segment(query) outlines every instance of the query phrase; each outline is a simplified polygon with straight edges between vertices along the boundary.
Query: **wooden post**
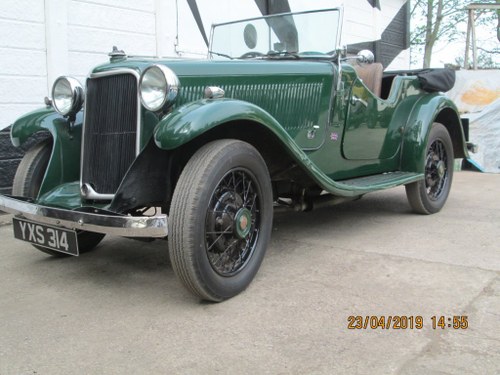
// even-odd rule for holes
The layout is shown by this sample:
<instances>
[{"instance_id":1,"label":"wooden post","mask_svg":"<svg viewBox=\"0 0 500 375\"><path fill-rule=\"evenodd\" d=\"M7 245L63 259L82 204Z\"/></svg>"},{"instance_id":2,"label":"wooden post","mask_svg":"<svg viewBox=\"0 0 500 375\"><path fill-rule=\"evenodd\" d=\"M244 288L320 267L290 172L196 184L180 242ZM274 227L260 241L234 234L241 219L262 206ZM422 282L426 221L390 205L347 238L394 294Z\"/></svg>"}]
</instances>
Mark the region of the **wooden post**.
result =
<instances>
[{"instance_id":1,"label":"wooden post","mask_svg":"<svg viewBox=\"0 0 500 375\"><path fill-rule=\"evenodd\" d=\"M464 69L469 69L470 65L468 60L469 54L469 50L472 42L472 68L477 71L477 46L476 35L475 20L474 16L475 14L475 10L483 9L500 11L500 4L498 0L496 4L492 3L473 3L469 4L466 8L468 11L468 16L467 35L465 52L464 65Z\"/></svg>"},{"instance_id":2,"label":"wooden post","mask_svg":"<svg viewBox=\"0 0 500 375\"><path fill-rule=\"evenodd\" d=\"M477 51L476 34L475 21L474 14L474 10L471 9L470 12L469 16L471 20L471 24L472 42L472 46L473 52L472 50L473 60L473 69L477 71Z\"/></svg>"},{"instance_id":3,"label":"wooden post","mask_svg":"<svg viewBox=\"0 0 500 375\"><path fill-rule=\"evenodd\" d=\"M469 56L471 27L471 12L473 12L470 8L468 11L467 34L466 39L465 55L464 60L464 69L469 69L469 60L468 62Z\"/></svg>"}]
</instances>

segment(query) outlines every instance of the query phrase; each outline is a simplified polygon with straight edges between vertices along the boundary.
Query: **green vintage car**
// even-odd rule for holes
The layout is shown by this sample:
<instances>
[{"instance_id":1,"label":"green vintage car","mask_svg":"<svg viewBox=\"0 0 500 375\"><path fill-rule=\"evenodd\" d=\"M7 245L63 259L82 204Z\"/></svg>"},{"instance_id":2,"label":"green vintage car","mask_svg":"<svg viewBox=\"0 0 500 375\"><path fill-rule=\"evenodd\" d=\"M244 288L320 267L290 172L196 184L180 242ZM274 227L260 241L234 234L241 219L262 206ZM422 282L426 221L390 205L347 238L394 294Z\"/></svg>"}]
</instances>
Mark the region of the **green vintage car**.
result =
<instances>
[{"instance_id":1,"label":"green vintage car","mask_svg":"<svg viewBox=\"0 0 500 375\"><path fill-rule=\"evenodd\" d=\"M441 78L429 79L414 71L385 73L367 50L349 57L340 46L342 9L281 14L216 25L212 29L208 60L200 60L129 57L115 48L109 62L92 70L84 86L70 76L56 79L47 107L22 116L11 127L12 144L20 146L38 132L50 134L26 153L14 179L13 196L0 196L0 209L15 214L13 221L14 237L33 243L34 247L53 256L76 255L94 249L107 233L135 239L166 239L173 269L187 289L204 300L221 301L240 293L248 286L260 267L271 236L274 206L283 205L309 211L317 199L331 198L333 202L354 199L373 191L404 185L413 211L432 215L444 206L452 182L454 158L467 157L467 146L457 108L439 91Z\"/></svg>"}]
</instances>

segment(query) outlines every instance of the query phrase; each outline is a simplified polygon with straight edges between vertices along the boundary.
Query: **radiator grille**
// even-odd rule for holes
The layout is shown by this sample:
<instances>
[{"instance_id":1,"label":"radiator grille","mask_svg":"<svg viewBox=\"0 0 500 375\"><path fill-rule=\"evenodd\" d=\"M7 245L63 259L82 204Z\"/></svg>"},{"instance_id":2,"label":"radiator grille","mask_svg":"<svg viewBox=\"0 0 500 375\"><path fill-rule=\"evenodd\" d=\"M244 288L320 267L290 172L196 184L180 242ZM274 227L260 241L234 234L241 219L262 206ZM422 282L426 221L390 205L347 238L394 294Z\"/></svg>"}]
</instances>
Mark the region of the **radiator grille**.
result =
<instances>
[{"instance_id":1,"label":"radiator grille","mask_svg":"<svg viewBox=\"0 0 500 375\"><path fill-rule=\"evenodd\" d=\"M87 79L86 109L84 129L82 171L82 183L89 183L98 194L114 194L118 188L121 181L129 167L135 158L137 130L137 78L131 74L120 74L116 75Z\"/></svg>"}]
</instances>

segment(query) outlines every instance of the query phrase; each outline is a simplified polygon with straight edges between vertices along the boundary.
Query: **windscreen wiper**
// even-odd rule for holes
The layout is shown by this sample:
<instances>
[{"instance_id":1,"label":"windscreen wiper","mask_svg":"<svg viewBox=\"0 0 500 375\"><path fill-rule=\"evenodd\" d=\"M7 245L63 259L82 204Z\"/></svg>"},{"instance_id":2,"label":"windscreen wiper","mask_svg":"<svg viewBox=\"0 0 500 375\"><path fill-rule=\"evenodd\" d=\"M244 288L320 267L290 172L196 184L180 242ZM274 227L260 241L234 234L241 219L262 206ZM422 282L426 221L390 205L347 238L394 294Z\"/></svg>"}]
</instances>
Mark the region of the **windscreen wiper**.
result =
<instances>
[{"instance_id":1,"label":"windscreen wiper","mask_svg":"<svg viewBox=\"0 0 500 375\"><path fill-rule=\"evenodd\" d=\"M209 51L209 53L215 55L228 58L232 60L235 58L226 54L216 52L212 51Z\"/></svg>"},{"instance_id":2,"label":"windscreen wiper","mask_svg":"<svg viewBox=\"0 0 500 375\"><path fill-rule=\"evenodd\" d=\"M298 52L288 51L275 51L271 50L265 55L266 57L275 58L285 57L286 58L291 57L296 59L300 59L300 56L296 53Z\"/></svg>"}]
</instances>

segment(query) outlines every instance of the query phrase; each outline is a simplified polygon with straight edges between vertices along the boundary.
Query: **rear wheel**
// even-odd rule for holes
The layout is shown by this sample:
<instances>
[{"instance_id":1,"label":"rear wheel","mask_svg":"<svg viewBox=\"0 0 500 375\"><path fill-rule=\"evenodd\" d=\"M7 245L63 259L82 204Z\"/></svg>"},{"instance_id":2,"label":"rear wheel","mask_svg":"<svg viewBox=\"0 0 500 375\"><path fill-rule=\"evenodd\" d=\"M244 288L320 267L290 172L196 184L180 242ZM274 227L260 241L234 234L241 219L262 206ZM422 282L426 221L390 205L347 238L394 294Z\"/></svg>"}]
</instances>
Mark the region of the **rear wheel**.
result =
<instances>
[{"instance_id":1,"label":"rear wheel","mask_svg":"<svg viewBox=\"0 0 500 375\"><path fill-rule=\"evenodd\" d=\"M247 143L235 140L217 140L206 145L196 152L186 165L180 177L174 192L169 218L169 251L173 268L181 281L193 294L210 301L221 301L234 296L244 290L250 283L259 269L267 247L271 233L273 208L271 183L266 164L255 148Z\"/></svg>"},{"instance_id":2,"label":"rear wheel","mask_svg":"<svg viewBox=\"0 0 500 375\"><path fill-rule=\"evenodd\" d=\"M416 213L425 214L432 214L441 210L447 199L451 187L453 174L453 163L454 159L452 142L449 134L446 128L440 123L434 123L431 129L427 146L427 151L425 161L425 176L423 180L406 185L406 192L408 200L412 208Z\"/></svg>"},{"instance_id":3,"label":"rear wheel","mask_svg":"<svg viewBox=\"0 0 500 375\"><path fill-rule=\"evenodd\" d=\"M12 194L16 196L21 196L25 197L36 198L40 189L51 154L52 144L52 140L48 139L37 144L27 151L20 163L16 172L13 183ZM77 231L77 236L79 252L84 253L93 249L101 242L105 235L98 233L82 231ZM56 257L61 257L68 256L68 254L63 253L45 248L37 245L32 245L37 249L43 252Z\"/></svg>"}]
</instances>

